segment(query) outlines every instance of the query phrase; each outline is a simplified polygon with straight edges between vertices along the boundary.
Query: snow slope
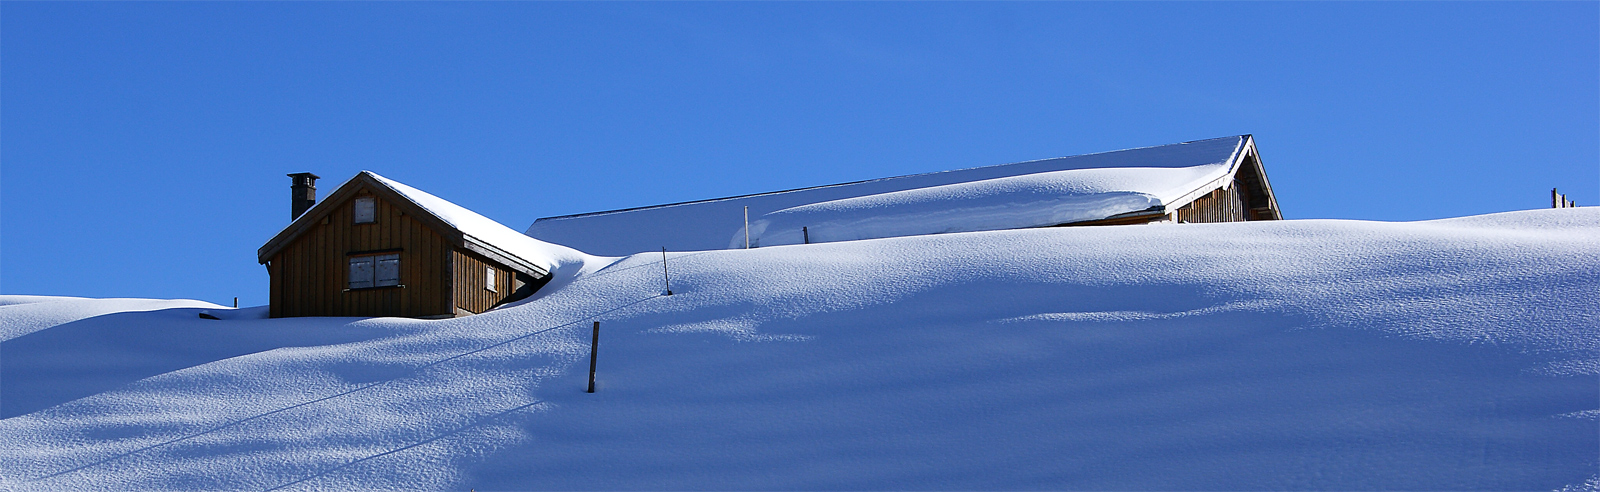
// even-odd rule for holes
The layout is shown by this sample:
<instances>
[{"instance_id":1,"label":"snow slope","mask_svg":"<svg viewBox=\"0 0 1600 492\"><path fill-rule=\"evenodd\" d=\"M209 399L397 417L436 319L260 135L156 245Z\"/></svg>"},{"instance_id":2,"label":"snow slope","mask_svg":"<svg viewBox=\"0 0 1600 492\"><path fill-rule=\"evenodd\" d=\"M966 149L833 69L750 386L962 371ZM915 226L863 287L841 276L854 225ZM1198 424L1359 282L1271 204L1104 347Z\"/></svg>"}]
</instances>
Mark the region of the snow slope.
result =
<instances>
[{"instance_id":1,"label":"snow slope","mask_svg":"<svg viewBox=\"0 0 1600 492\"><path fill-rule=\"evenodd\" d=\"M117 313L145 311L174 308L219 308L223 307L208 302L189 300L109 299L91 299L72 297L7 295L0 297L0 320L5 320L0 326L0 341L8 340L39 330L87 318Z\"/></svg>"},{"instance_id":2,"label":"snow slope","mask_svg":"<svg viewBox=\"0 0 1600 492\"><path fill-rule=\"evenodd\" d=\"M1579 207L1409 223L1320 220L995 231L670 255L673 296L663 296L660 253L616 259L591 258L521 305L454 320L314 318L266 320L226 312L222 321L199 320L196 308L151 304L11 335L0 348L0 433L0 485L13 490L110 489L1017 489L1551 489L1597 483L1600 432L1600 209ZM601 320L598 393L584 394L590 323ZM12 306L0 298L0 324L10 327Z\"/></svg>"}]
</instances>

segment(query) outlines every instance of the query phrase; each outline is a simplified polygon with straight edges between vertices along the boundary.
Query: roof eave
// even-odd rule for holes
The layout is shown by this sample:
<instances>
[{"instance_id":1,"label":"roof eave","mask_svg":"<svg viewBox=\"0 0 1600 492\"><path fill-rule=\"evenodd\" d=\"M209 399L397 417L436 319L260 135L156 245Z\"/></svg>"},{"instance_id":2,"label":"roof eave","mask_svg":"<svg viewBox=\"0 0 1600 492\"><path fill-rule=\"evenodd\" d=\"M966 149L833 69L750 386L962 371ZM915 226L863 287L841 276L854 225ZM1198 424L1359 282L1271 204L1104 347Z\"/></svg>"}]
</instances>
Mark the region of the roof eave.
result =
<instances>
[{"instance_id":1,"label":"roof eave","mask_svg":"<svg viewBox=\"0 0 1600 492\"><path fill-rule=\"evenodd\" d=\"M1240 166L1251 152L1253 148L1249 134L1239 136L1239 142L1228 159L1228 168L1223 174L1170 200L1163 199L1163 208L1169 211L1177 210L1210 193L1214 190L1228 185L1234 178Z\"/></svg>"}]
</instances>

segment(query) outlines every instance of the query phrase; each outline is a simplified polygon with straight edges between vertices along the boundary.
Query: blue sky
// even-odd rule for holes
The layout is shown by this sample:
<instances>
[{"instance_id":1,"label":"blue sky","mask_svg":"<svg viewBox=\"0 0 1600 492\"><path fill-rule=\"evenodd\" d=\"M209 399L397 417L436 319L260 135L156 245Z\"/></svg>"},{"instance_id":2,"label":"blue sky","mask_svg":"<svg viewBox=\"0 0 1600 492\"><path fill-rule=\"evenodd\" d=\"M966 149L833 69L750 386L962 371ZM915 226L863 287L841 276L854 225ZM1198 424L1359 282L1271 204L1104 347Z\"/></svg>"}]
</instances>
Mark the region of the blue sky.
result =
<instances>
[{"instance_id":1,"label":"blue sky","mask_svg":"<svg viewBox=\"0 0 1600 492\"><path fill-rule=\"evenodd\" d=\"M1582 205L1600 205L1600 9L1596 2L1533 3L1035 3L122 3L0 2L0 293L195 299L265 305L268 279L253 252L288 222L288 172L316 172L324 194L359 170L369 169L441 196L520 230L536 218L1253 133L1285 215L1290 218L1427 219L1547 207L1549 188L1560 187Z\"/></svg>"}]
</instances>

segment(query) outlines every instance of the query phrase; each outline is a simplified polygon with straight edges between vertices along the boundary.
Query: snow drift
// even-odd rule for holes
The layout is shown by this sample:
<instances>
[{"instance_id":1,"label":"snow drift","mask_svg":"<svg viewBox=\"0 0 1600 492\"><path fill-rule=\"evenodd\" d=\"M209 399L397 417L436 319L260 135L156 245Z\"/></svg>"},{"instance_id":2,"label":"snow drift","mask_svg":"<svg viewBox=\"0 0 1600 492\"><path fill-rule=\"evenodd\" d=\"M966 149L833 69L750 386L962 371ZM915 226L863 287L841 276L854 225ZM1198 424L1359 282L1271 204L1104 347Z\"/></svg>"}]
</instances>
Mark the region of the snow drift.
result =
<instances>
[{"instance_id":1,"label":"snow drift","mask_svg":"<svg viewBox=\"0 0 1600 492\"><path fill-rule=\"evenodd\" d=\"M211 307L159 305L68 321L35 330L0 330L0 389L9 410L0 416L0 486L17 490L108 489L1019 489L1551 489L1595 483L1600 441L1600 209L1578 208L1407 223L1319 220L996 231L669 255L673 296L664 296L660 253L616 259L590 258L534 299L482 315L441 321L333 318L201 320L194 313ZM590 324L601 320L598 393L585 394ZM39 305L0 303L0 324L11 324L10 309ZM53 301L62 311L91 300Z\"/></svg>"},{"instance_id":2,"label":"snow drift","mask_svg":"<svg viewBox=\"0 0 1600 492\"><path fill-rule=\"evenodd\" d=\"M1172 200L1194 190L1195 183L1213 180L1228 174L1227 164L1222 163L1180 168L1129 168L1065 170L929 187L841 199L792 207L765 214L752 222L749 233L753 247L882 238L932 234L1041 227L1097 219L1164 207ZM727 249L742 248L745 230L741 227L734 235Z\"/></svg>"}]
</instances>

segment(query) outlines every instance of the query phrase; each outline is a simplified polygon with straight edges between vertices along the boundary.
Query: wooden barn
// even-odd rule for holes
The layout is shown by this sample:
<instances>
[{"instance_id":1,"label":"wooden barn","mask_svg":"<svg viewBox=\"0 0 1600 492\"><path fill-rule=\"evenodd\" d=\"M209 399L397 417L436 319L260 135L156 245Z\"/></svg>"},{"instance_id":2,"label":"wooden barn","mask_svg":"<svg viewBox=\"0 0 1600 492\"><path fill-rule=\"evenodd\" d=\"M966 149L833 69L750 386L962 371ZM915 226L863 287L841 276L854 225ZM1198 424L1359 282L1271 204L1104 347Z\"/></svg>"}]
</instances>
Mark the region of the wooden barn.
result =
<instances>
[{"instance_id":1,"label":"wooden barn","mask_svg":"<svg viewBox=\"0 0 1600 492\"><path fill-rule=\"evenodd\" d=\"M475 314L528 296L548 281L552 265L546 245L450 202L364 170L317 204L314 173L292 174L292 223L258 250L258 259L270 272L270 317L333 316L443 318Z\"/></svg>"},{"instance_id":2,"label":"wooden barn","mask_svg":"<svg viewBox=\"0 0 1600 492\"><path fill-rule=\"evenodd\" d=\"M933 234L1044 227L1216 222L1282 219L1252 136L1241 135L1173 144L998 165L876 179L780 191L537 219L526 231L528 236L600 255L622 255L665 248L680 251L757 247Z\"/></svg>"}]
</instances>

